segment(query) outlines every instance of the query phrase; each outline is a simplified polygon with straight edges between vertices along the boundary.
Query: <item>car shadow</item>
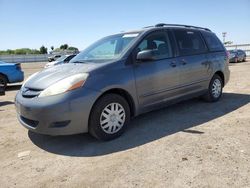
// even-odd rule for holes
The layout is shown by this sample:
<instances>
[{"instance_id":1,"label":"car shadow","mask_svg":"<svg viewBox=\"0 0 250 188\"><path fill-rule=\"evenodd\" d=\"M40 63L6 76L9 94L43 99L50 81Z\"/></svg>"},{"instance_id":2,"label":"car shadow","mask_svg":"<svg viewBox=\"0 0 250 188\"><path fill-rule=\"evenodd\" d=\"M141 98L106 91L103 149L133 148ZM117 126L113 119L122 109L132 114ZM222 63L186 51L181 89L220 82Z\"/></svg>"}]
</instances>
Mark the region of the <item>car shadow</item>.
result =
<instances>
[{"instance_id":1,"label":"car shadow","mask_svg":"<svg viewBox=\"0 0 250 188\"><path fill-rule=\"evenodd\" d=\"M40 148L49 152L62 155L82 157L83 156L96 156L105 155L126 150L137 147L181 131L188 134L205 134L204 132L197 130L192 130L192 128L227 114L234 111L250 102L250 95L233 93L224 93L220 101L213 103L207 103L197 99L188 100L168 107L139 116L133 119L125 133L120 137L114 140L106 142L98 141L87 134L83 134L67 136L49 136L37 134L30 131L29 130L28 135L32 142Z\"/></svg>"},{"instance_id":2,"label":"car shadow","mask_svg":"<svg viewBox=\"0 0 250 188\"><path fill-rule=\"evenodd\" d=\"M9 91L20 90L20 89L22 85L9 85L6 87L6 91Z\"/></svg>"},{"instance_id":3,"label":"car shadow","mask_svg":"<svg viewBox=\"0 0 250 188\"><path fill-rule=\"evenodd\" d=\"M14 102L10 101L3 101L5 102L0 102L0 107L14 104Z\"/></svg>"}]
</instances>

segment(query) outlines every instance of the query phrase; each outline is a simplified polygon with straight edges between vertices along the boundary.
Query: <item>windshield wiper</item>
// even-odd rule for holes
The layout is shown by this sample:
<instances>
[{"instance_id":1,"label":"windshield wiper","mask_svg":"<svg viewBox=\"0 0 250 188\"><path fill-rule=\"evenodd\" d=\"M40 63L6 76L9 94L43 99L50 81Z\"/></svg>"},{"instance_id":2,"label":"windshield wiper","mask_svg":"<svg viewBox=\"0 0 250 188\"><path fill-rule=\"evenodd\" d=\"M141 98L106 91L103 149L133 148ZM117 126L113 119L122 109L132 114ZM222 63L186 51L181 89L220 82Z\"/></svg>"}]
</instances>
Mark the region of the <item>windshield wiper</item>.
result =
<instances>
[{"instance_id":1,"label":"windshield wiper","mask_svg":"<svg viewBox=\"0 0 250 188\"><path fill-rule=\"evenodd\" d=\"M76 64L77 63L88 63L90 61L81 61L78 60L78 61L71 62Z\"/></svg>"}]
</instances>

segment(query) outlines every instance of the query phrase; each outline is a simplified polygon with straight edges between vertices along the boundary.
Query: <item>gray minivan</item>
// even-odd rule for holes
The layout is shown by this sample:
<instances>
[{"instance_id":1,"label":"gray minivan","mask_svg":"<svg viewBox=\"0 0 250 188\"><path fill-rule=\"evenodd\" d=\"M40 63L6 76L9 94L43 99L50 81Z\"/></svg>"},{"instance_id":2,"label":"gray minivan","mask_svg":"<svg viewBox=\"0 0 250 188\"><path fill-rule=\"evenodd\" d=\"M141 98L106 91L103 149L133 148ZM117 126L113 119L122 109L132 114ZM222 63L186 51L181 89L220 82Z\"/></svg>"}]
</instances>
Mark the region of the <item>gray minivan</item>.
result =
<instances>
[{"instance_id":1,"label":"gray minivan","mask_svg":"<svg viewBox=\"0 0 250 188\"><path fill-rule=\"evenodd\" d=\"M219 100L222 94L222 89L229 80L229 56L223 45L213 32L206 28L192 26L171 24L159 24L139 30L121 33L103 38L92 45L73 58L68 64L52 67L41 71L34 74L27 79L16 96L15 104L19 120L23 126L34 132L51 135L64 135L88 132L95 137L102 140L108 140L118 137L123 133L129 122L131 117L183 100L194 97L202 96L206 101L215 102Z\"/></svg>"}]
</instances>

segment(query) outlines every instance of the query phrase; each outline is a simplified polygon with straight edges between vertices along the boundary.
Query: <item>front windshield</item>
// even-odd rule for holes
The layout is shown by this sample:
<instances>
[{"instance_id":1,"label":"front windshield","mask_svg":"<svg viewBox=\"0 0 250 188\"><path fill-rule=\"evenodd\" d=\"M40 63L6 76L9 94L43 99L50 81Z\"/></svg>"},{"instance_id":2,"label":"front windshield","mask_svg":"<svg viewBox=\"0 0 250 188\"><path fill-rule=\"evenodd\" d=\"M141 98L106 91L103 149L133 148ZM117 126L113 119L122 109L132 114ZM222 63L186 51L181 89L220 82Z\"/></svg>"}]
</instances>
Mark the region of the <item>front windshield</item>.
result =
<instances>
[{"instance_id":1,"label":"front windshield","mask_svg":"<svg viewBox=\"0 0 250 188\"><path fill-rule=\"evenodd\" d=\"M75 57L70 61L70 63L81 62L79 63L90 62L97 62L97 63L101 62L105 62L109 61L114 60L120 57L122 54L132 42L139 34L140 33L132 33L130 34L121 34L108 37L105 38L98 41L82 52Z\"/></svg>"}]
</instances>

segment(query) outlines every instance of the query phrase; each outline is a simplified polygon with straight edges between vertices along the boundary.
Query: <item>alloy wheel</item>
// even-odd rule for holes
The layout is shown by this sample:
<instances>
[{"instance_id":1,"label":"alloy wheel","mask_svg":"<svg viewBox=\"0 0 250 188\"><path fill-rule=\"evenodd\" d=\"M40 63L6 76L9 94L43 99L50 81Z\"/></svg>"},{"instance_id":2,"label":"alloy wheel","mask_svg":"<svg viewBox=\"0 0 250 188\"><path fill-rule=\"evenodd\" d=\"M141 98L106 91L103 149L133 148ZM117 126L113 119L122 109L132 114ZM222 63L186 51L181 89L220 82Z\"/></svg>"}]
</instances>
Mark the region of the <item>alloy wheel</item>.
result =
<instances>
[{"instance_id":1,"label":"alloy wheel","mask_svg":"<svg viewBox=\"0 0 250 188\"><path fill-rule=\"evenodd\" d=\"M218 98L221 94L222 85L220 80L219 79L215 79L212 86L212 95L216 98Z\"/></svg>"}]
</instances>

